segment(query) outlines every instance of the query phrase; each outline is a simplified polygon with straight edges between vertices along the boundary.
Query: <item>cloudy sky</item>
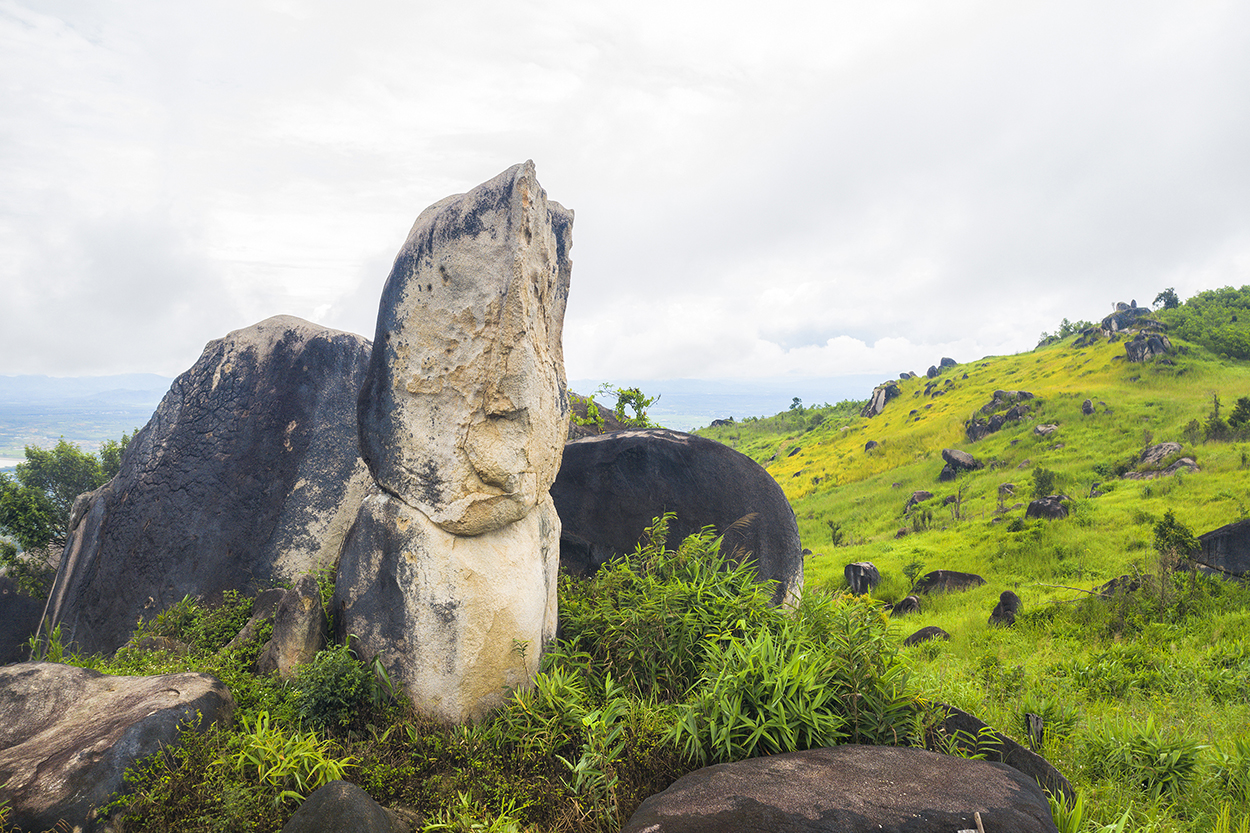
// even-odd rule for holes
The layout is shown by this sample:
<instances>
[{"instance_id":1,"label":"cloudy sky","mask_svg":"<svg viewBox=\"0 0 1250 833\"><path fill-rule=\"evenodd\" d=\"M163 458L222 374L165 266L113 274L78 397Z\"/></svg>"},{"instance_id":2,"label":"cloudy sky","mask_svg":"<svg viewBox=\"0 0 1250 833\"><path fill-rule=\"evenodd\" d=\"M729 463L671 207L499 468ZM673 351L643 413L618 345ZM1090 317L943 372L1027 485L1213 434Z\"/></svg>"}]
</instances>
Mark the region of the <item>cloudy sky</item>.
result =
<instances>
[{"instance_id":1,"label":"cloudy sky","mask_svg":"<svg viewBox=\"0 0 1250 833\"><path fill-rule=\"evenodd\" d=\"M371 336L378 295L394 255L421 209L530 157L549 196L575 210L573 284L564 328L569 378L631 379L827 376L923 370L944 355L963 361L1029 349L1064 317L1098 319L1118 300L1147 303L1169 285L1184 298L1204 289L1250 283L1250 4L1239 2L874 2L492 1L428 2L0 0L0 374L181 373L209 340L282 312Z\"/></svg>"}]
</instances>

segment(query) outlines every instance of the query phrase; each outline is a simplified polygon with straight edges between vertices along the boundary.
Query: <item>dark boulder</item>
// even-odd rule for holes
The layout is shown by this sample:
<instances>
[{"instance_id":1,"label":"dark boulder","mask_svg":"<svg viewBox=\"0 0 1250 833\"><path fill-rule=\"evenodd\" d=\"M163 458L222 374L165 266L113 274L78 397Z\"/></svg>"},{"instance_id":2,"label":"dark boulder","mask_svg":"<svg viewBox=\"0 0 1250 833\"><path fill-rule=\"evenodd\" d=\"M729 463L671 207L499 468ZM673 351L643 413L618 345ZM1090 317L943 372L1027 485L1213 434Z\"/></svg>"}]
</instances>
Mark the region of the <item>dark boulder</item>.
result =
<instances>
[{"instance_id":1,"label":"dark boulder","mask_svg":"<svg viewBox=\"0 0 1250 833\"><path fill-rule=\"evenodd\" d=\"M111 652L128 640L137 620L151 618L187 594L213 604L228 590L250 593L334 564L342 540L371 481L358 453L355 400L370 356L370 343L360 337L281 315L209 343L196 365L176 379L150 421L129 443L118 476L93 494L70 536L48 605L52 624L61 624L65 641L83 652Z\"/></svg>"},{"instance_id":2,"label":"dark boulder","mask_svg":"<svg viewBox=\"0 0 1250 833\"><path fill-rule=\"evenodd\" d=\"M1131 362L1142 362L1171 353L1173 348L1169 339L1160 333L1154 333L1138 332L1132 340L1125 342L1126 358Z\"/></svg>"},{"instance_id":3,"label":"dark boulder","mask_svg":"<svg viewBox=\"0 0 1250 833\"><path fill-rule=\"evenodd\" d=\"M22 592L16 582L0 571L0 665L23 661L30 656L29 640L38 630L44 608L44 600L30 596Z\"/></svg>"},{"instance_id":4,"label":"dark boulder","mask_svg":"<svg viewBox=\"0 0 1250 833\"><path fill-rule=\"evenodd\" d=\"M722 833L726 831L769 831L773 833L881 833L950 833L977 828L975 813L979 813L987 833L1041 833L1055 830L1045 795L1033 780L1007 765L942 755L920 749L858 745L846 745L761 757L703 768L680 778L667 789L646 799L622 829L622 833Z\"/></svg>"},{"instance_id":5,"label":"dark boulder","mask_svg":"<svg viewBox=\"0 0 1250 833\"><path fill-rule=\"evenodd\" d=\"M1135 592L1141 588L1147 582L1152 581L1154 576L1138 574L1134 575L1126 574L1115 578L1093 589L1094 593L1107 598L1120 594Z\"/></svg>"},{"instance_id":6,"label":"dark boulder","mask_svg":"<svg viewBox=\"0 0 1250 833\"><path fill-rule=\"evenodd\" d=\"M724 536L722 551L737 559L749 553L761 580L776 580L775 602L800 594L803 580L802 549L793 510L777 483L762 467L741 453L709 439L664 429L622 431L570 442L565 447L561 469L550 491L561 523L560 566L574 575L590 575L615 555L633 551L646 528L657 517L669 511L677 514L669 529L670 546L710 525Z\"/></svg>"},{"instance_id":7,"label":"dark boulder","mask_svg":"<svg viewBox=\"0 0 1250 833\"><path fill-rule=\"evenodd\" d=\"M940 482L946 482L956 479L959 475L969 471L977 470L983 467L983 463L968 453L957 449L947 448L942 450L942 455L945 465L938 478Z\"/></svg>"},{"instance_id":8,"label":"dark boulder","mask_svg":"<svg viewBox=\"0 0 1250 833\"><path fill-rule=\"evenodd\" d=\"M903 646L912 646L933 640L950 641L950 634L941 628L936 626L926 626L913 633L903 641Z\"/></svg>"},{"instance_id":9,"label":"dark boulder","mask_svg":"<svg viewBox=\"0 0 1250 833\"><path fill-rule=\"evenodd\" d=\"M939 368L946 369L957 366L958 363L952 358L948 357L944 357L940 359Z\"/></svg>"},{"instance_id":10,"label":"dark boulder","mask_svg":"<svg viewBox=\"0 0 1250 833\"><path fill-rule=\"evenodd\" d=\"M877 587L880 581L880 574L877 568L870 562L857 562L848 564L844 568L844 576L853 594L858 595L864 595L868 594Z\"/></svg>"},{"instance_id":11,"label":"dark boulder","mask_svg":"<svg viewBox=\"0 0 1250 833\"><path fill-rule=\"evenodd\" d=\"M1094 415L1095 409L1092 400L1086 399L1082 404L1082 414L1086 416Z\"/></svg>"},{"instance_id":12,"label":"dark boulder","mask_svg":"<svg viewBox=\"0 0 1250 833\"><path fill-rule=\"evenodd\" d=\"M1231 576L1241 577L1250 574L1250 520L1240 520L1205 533L1197 537L1201 548L1190 557L1195 561L1204 566Z\"/></svg>"},{"instance_id":13,"label":"dark boulder","mask_svg":"<svg viewBox=\"0 0 1250 833\"><path fill-rule=\"evenodd\" d=\"M1026 518L1038 518L1050 520L1065 519L1068 515L1068 510L1064 502L1070 500L1066 495L1051 495L1032 500L1026 510Z\"/></svg>"},{"instance_id":14,"label":"dark boulder","mask_svg":"<svg viewBox=\"0 0 1250 833\"><path fill-rule=\"evenodd\" d=\"M1006 425L1022 420L1029 412L1028 401L1035 398L1031 392L1020 390L1013 391L995 390L989 403L981 407L979 413L983 416L974 416L965 423L965 434L969 441L976 441L1000 430Z\"/></svg>"},{"instance_id":15,"label":"dark boulder","mask_svg":"<svg viewBox=\"0 0 1250 833\"><path fill-rule=\"evenodd\" d=\"M329 782L309 795L282 829L282 833L406 833L411 828L394 813L385 809L370 797L362 788L345 781L337 780Z\"/></svg>"},{"instance_id":16,"label":"dark boulder","mask_svg":"<svg viewBox=\"0 0 1250 833\"><path fill-rule=\"evenodd\" d=\"M989 625L1009 626L1014 625L1017 613L1021 605L1021 600L1012 590L1003 591L998 602L990 615Z\"/></svg>"},{"instance_id":17,"label":"dark boulder","mask_svg":"<svg viewBox=\"0 0 1250 833\"><path fill-rule=\"evenodd\" d=\"M882 413L887 403L900 395L901 391L896 382L888 382L874 388L869 400L861 412L861 416L869 418Z\"/></svg>"},{"instance_id":18,"label":"dark boulder","mask_svg":"<svg viewBox=\"0 0 1250 833\"><path fill-rule=\"evenodd\" d=\"M985 584L985 580L980 576L975 574L950 570L936 570L926 574L917 581L913 589L914 593L954 592L965 591Z\"/></svg>"},{"instance_id":19,"label":"dark boulder","mask_svg":"<svg viewBox=\"0 0 1250 833\"><path fill-rule=\"evenodd\" d=\"M915 595L908 595L891 606L889 613L893 616L898 616L914 614L921 612L921 603L919 597Z\"/></svg>"},{"instance_id":20,"label":"dark boulder","mask_svg":"<svg viewBox=\"0 0 1250 833\"><path fill-rule=\"evenodd\" d=\"M928 748L942 748L944 744L953 744L969 752L978 752L985 755L985 760L1005 764L1022 773L1029 782L1057 796L1062 795L1069 802L1075 800L1076 794L1070 782L1046 759L1001 733L993 730L978 718L953 706L939 704L947 713L946 719L934 726L929 737Z\"/></svg>"},{"instance_id":21,"label":"dark boulder","mask_svg":"<svg viewBox=\"0 0 1250 833\"><path fill-rule=\"evenodd\" d=\"M866 442L864 447L864 451L867 452L871 451L879 447L879 443L874 440L870 440Z\"/></svg>"},{"instance_id":22,"label":"dark boulder","mask_svg":"<svg viewBox=\"0 0 1250 833\"><path fill-rule=\"evenodd\" d=\"M8 824L27 831L61 829L61 820L72 830L92 830L98 810L127 788L123 777L128 767L178 741L181 730L190 726L202 732L215 722L229 726L235 702L226 686L207 674L187 673L140 677L108 676L95 671L54 663L30 662L0 667L0 784L13 812Z\"/></svg>"},{"instance_id":23,"label":"dark boulder","mask_svg":"<svg viewBox=\"0 0 1250 833\"><path fill-rule=\"evenodd\" d=\"M619 420L612 408L596 402L591 397L583 397L569 392L570 420L567 439L570 441L604 433L626 430L630 428ZM718 420L711 422L711 427L731 425L733 420ZM594 404L598 420L589 415L590 404Z\"/></svg>"},{"instance_id":24,"label":"dark boulder","mask_svg":"<svg viewBox=\"0 0 1250 833\"><path fill-rule=\"evenodd\" d=\"M906 503L903 511L905 513L915 506L934 497L933 493L926 490L918 490L913 492Z\"/></svg>"}]
</instances>

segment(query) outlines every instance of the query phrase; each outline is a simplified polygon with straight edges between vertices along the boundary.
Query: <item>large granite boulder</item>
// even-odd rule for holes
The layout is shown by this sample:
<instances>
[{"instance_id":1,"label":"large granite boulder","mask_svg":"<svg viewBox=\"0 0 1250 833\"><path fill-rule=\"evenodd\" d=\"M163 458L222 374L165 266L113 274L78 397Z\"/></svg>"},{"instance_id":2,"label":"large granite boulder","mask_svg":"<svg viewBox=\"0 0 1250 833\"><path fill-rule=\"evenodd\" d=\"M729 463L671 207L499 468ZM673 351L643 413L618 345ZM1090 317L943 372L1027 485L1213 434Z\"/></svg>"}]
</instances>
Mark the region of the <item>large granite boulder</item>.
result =
<instances>
[{"instance_id":1,"label":"large granite boulder","mask_svg":"<svg viewBox=\"0 0 1250 833\"><path fill-rule=\"evenodd\" d=\"M475 535L521 519L535 507L555 479L568 431L569 406L562 355L562 327L569 286L572 213L546 197L531 162L515 166L466 194L446 198L422 212L397 257L382 294L373 351L359 401L360 452L378 484L453 534Z\"/></svg>"},{"instance_id":2,"label":"large granite boulder","mask_svg":"<svg viewBox=\"0 0 1250 833\"><path fill-rule=\"evenodd\" d=\"M1202 534L1198 538L1200 549L1189 557L1194 561L1203 566L1233 577L1243 577L1250 573L1250 520L1240 520Z\"/></svg>"},{"instance_id":3,"label":"large granite boulder","mask_svg":"<svg viewBox=\"0 0 1250 833\"><path fill-rule=\"evenodd\" d=\"M977 470L983 467L983 463L970 454L961 450L952 448L945 448L941 453L945 464L938 478L939 482L948 482L954 480L963 473Z\"/></svg>"},{"instance_id":4,"label":"large granite boulder","mask_svg":"<svg viewBox=\"0 0 1250 833\"><path fill-rule=\"evenodd\" d=\"M878 568L870 562L855 562L845 565L844 570L844 577L852 593L856 595L865 595L871 593L880 583L881 577Z\"/></svg>"},{"instance_id":5,"label":"large granite boulder","mask_svg":"<svg viewBox=\"0 0 1250 833\"><path fill-rule=\"evenodd\" d=\"M567 443L563 463L551 492L563 529L560 539L560 565L574 575L590 575L613 556L633 551L646 528L659 516L670 511L677 515L669 527L670 545L710 525L723 535L722 552L736 559L747 553L755 562L759 579L777 581L773 601L796 600L801 593L803 577L802 550L794 513L776 481L752 459L714 440L665 429L621 431Z\"/></svg>"},{"instance_id":6,"label":"large granite boulder","mask_svg":"<svg viewBox=\"0 0 1250 833\"><path fill-rule=\"evenodd\" d=\"M360 336L328 329L292 317L279 315L209 343L196 365L176 379L150 421L130 442L117 477L80 502L49 603L51 621L62 626L63 639L85 652L111 652L128 640L138 618L150 618L188 594L212 604L227 590L252 592L334 564L343 539L371 482L359 457L355 427L356 398L367 367L369 343Z\"/></svg>"},{"instance_id":7,"label":"large granite boulder","mask_svg":"<svg viewBox=\"0 0 1250 833\"><path fill-rule=\"evenodd\" d=\"M441 200L420 215L396 259L382 295L373 351L357 408L360 447L378 488L362 505L342 551L333 603L340 636L351 635L361 656L378 658L420 711L452 722L477 718L503 701L507 689L526 686L537 672L542 649L555 635L560 523L548 492L558 472L570 417L560 339L569 284L572 213L547 197L528 161L463 194Z\"/></svg>"},{"instance_id":8,"label":"large granite boulder","mask_svg":"<svg viewBox=\"0 0 1250 833\"><path fill-rule=\"evenodd\" d=\"M321 600L317 577L306 574L298 580L293 587L285 591L279 601L273 614L274 624L271 638L262 649L256 664L257 672L263 674L277 673L283 680L290 680L295 674L298 666L312 662L318 652L324 647L327 623Z\"/></svg>"},{"instance_id":9,"label":"large granite boulder","mask_svg":"<svg viewBox=\"0 0 1250 833\"><path fill-rule=\"evenodd\" d=\"M971 754L984 754L985 760L1007 765L1023 774L1028 780L1054 795L1063 797L1070 803L1077 796L1069 780L1064 776L1045 758L990 727L972 714L945 704L939 704L946 712L946 718L932 728L929 740L932 745L942 738L940 745L953 745Z\"/></svg>"},{"instance_id":10,"label":"large granite boulder","mask_svg":"<svg viewBox=\"0 0 1250 833\"><path fill-rule=\"evenodd\" d=\"M71 830L92 830L98 809L126 787L123 776L128 767L178 741L180 731L189 724L202 731L214 723L230 724L235 702L225 685L209 675L189 673L142 677L107 676L95 671L52 663L32 662L0 667L0 799L7 799L13 811L9 823L19 829L38 831L51 829L63 820Z\"/></svg>"},{"instance_id":11,"label":"large granite boulder","mask_svg":"<svg viewBox=\"0 0 1250 833\"><path fill-rule=\"evenodd\" d=\"M680 778L667 789L646 799L623 828L621 833L720 833L724 831L769 831L773 833L949 833L977 829L977 812L987 833L1049 833L1056 830L1045 795L1033 780L1005 764L947 756L919 749L849 745L761 757L703 768Z\"/></svg>"},{"instance_id":12,"label":"large granite boulder","mask_svg":"<svg viewBox=\"0 0 1250 833\"><path fill-rule=\"evenodd\" d=\"M960 592L969 590L987 583L982 577L976 574L951 570L935 570L924 575L918 580L913 588L914 593Z\"/></svg>"}]
</instances>

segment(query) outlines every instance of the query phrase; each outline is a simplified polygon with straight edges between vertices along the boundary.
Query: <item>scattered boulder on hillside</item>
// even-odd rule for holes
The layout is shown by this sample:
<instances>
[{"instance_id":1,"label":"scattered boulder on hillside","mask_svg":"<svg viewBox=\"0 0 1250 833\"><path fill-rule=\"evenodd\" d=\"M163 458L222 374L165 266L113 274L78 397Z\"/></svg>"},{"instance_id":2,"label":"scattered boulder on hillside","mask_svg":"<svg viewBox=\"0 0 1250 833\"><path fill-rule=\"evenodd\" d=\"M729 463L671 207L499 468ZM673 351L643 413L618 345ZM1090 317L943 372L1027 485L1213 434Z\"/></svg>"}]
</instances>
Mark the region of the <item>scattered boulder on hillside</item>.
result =
<instances>
[{"instance_id":1,"label":"scattered boulder on hillside","mask_svg":"<svg viewBox=\"0 0 1250 833\"><path fill-rule=\"evenodd\" d=\"M999 599L988 620L991 626L1010 626L1015 624L1016 617L1021 605L1020 597L1012 591L1008 590L1002 592Z\"/></svg>"},{"instance_id":2,"label":"scattered boulder on hillside","mask_svg":"<svg viewBox=\"0 0 1250 833\"><path fill-rule=\"evenodd\" d=\"M927 594L938 592L962 592L985 584L985 580L981 576L971 573L949 570L935 570L926 574L919 579L913 588L913 592Z\"/></svg>"},{"instance_id":3,"label":"scattered boulder on hillside","mask_svg":"<svg viewBox=\"0 0 1250 833\"><path fill-rule=\"evenodd\" d=\"M226 686L207 674L187 673L142 677L108 676L95 671L55 663L27 662L0 667L0 785L13 813L7 823L22 830L68 829L90 831L95 827L97 811L127 787L123 777L128 767L178 741L181 730L189 726L204 732L213 722L230 725L235 702Z\"/></svg>"},{"instance_id":4,"label":"scattered boulder on hillside","mask_svg":"<svg viewBox=\"0 0 1250 833\"><path fill-rule=\"evenodd\" d=\"M937 366L930 366L926 372L926 376L931 379L936 378L939 374L939 370Z\"/></svg>"},{"instance_id":5,"label":"scattered boulder on hillside","mask_svg":"<svg viewBox=\"0 0 1250 833\"><path fill-rule=\"evenodd\" d=\"M44 609L44 600L30 596L23 592L14 580L0 570L0 665L23 661L30 656L29 639L38 632Z\"/></svg>"},{"instance_id":6,"label":"scattered boulder on hillside","mask_svg":"<svg viewBox=\"0 0 1250 833\"><path fill-rule=\"evenodd\" d=\"M1026 518L1039 518L1049 520L1065 519L1068 515L1068 509L1064 502L1071 500L1068 496L1061 494L1047 496L1032 500L1026 510Z\"/></svg>"},{"instance_id":7,"label":"scattered boulder on hillside","mask_svg":"<svg viewBox=\"0 0 1250 833\"><path fill-rule=\"evenodd\" d=\"M1028 401L1035 398L1031 392L1020 390L1015 391L997 390L993 393L991 400L979 410L980 416L974 416L965 423L965 434L970 441L975 441L998 431L1008 424L1020 421L1029 413Z\"/></svg>"},{"instance_id":8,"label":"scattered boulder on hillside","mask_svg":"<svg viewBox=\"0 0 1250 833\"><path fill-rule=\"evenodd\" d=\"M215 604L227 590L249 593L333 565L347 530L369 486L369 475L359 457L355 423L356 399L368 362L369 342L357 335L327 329L290 316L277 316L209 343L194 366L175 380L150 421L129 443L116 478L81 500L47 609L53 624L61 624L64 641L82 651L110 653L128 640L138 618L149 619L187 595Z\"/></svg>"},{"instance_id":9,"label":"scattered boulder on hillside","mask_svg":"<svg viewBox=\"0 0 1250 833\"><path fill-rule=\"evenodd\" d=\"M913 372L908 371L904 371L899 374L899 378L902 382L913 378L917 378L917 374Z\"/></svg>"},{"instance_id":10,"label":"scattered boulder on hillside","mask_svg":"<svg viewBox=\"0 0 1250 833\"><path fill-rule=\"evenodd\" d=\"M855 562L844 566L844 577L853 594L858 595L865 595L871 593L880 583L880 573L872 562Z\"/></svg>"},{"instance_id":11,"label":"scattered boulder on hillside","mask_svg":"<svg viewBox=\"0 0 1250 833\"><path fill-rule=\"evenodd\" d=\"M531 684L544 647L554 638L560 526L549 492L560 465L570 417L560 339L571 273L572 213L545 196L531 161L512 167L465 194L449 197L422 211L399 252L381 295L374 343L357 408L360 451L378 487L362 504L343 546L333 600L337 636L351 638L361 656L378 657L393 682L404 689L419 711L453 723L477 718L504 701L507 691Z\"/></svg>"},{"instance_id":12,"label":"scattered boulder on hillside","mask_svg":"<svg viewBox=\"0 0 1250 833\"><path fill-rule=\"evenodd\" d=\"M1148 574L1125 574L1109 581L1093 589L1093 593L1103 597L1111 597L1119 594L1137 591L1146 583L1153 580L1153 576Z\"/></svg>"},{"instance_id":13,"label":"scattered boulder on hillside","mask_svg":"<svg viewBox=\"0 0 1250 833\"><path fill-rule=\"evenodd\" d=\"M1075 801L1076 794L1070 782L1046 759L1001 733L993 730L982 721L969 713L946 704L937 704L947 712L946 718L934 727L926 745L930 748L943 748L952 743L968 752L984 754L986 761L1002 763L1022 773L1028 781L1057 796L1062 796L1069 802ZM942 743L937 742L939 738L945 739ZM1012 828L1004 826L1004 831Z\"/></svg>"},{"instance_id":14,"label":"scattered boulder on hillside","mask_svg":"<svg viewBox=\"0 0 1250 833\"><path fill-rule=\"evenodd\" d=\"M1034 433L1039 436L1049 436L1058 430L1059 426L1056 424L1050 423L1052 424L1039 424L1034 427Z\"/></svg>"},{"instance_id":15,"label":"scattered boulder on hillside","mask_svg":"<svg viewBox=\"0 0 1250 833\"><path fill-rule=\"evenodd\" d=\"M933 640L950 641L950 634L938 626L931 626L921 628L906 638L903 642L904 646L912 646Z\"/></svg>"},{"instance_id":16,"label":"scattered boulder on hillside","mask_svg":"<svg viewBox=\"0 0 1250 833\"><path fill-rule=\"evenodd\" d=\"M685 775L663 791L646 799L622 829L622 833L720 833L724 831L803 831L807 833L878 833L883 830L913 833L944 833L977 829L976 812L989 832L1038 833L1055 830L1044 792L1030 777L1007 765L942 755L920 749L852 744L755 758L707 767Z\"/></svg>"},{"instance_id":17,"label":"scattered boulder on hillside","mask_svg":"<svg viewBox=\"0 0 1250 833\"><path fill-rule=\"evenodd\" d=\"M917 595L908 595L891 606L888 611L891 616L899 616L919 613L921 610L921 601Z\"/></svg>"},{"instance_id":18,"label":"scattered boulder on hillside","mask_svg":"<svg viewBox=\"0 0 1250 833\"><path fill-rule=\"evenodd\" d=\"M1250 575L1250 520L1240 520L1202 534L1198 538L1200 549L1190 557L1193 561L1206 568L1217 571L1221 574L1239 578Z\"/></svg>"},{"instance_id":19,"label":"scattered boulder on hillside","mask_svg":"<svg viewBox=\"0 0 1250 833\"><path fill-rule=\"evenodd\" d=\"M1082 404L1082 414L1086 416L1090 416L1095 414L1095 409L1091 399L1086 399Z\"/></svg>"},{"instance_id":20,"label":"scattered boulder on hillside","mask_svg":"<svg viewBox=\"0 0 1250 833\"><path fill-rule=\"evenodd\" d=\"M328 782L306 798L282 829L281 833L407 833L412 827L393 812L382 807L360 787L342 780Z\"/></svg>"},{"instance_id":21,"label":"scattered boulder on hillside","mask_svg":"<svg viewBox=\"0 0 1250 833\"><path fill-rule=\"evenodd\" d=\"M734 425L734 419L730 417L726 419L715 419L710 423L709 427L728 427ZM579 438L577 437L570 436L569 440Z\"/></svg>"},{"instance_id":22,"label":"scattered boulder on hillside","mask_svg":"<svg viewBox=\"0 0 1250 833\"><path fill-rule=\"evenodd\" d=\"M968 453L957 449L947 448L942 450L942 455L945 465L938 477L939 482L948 482L955 479L961 474L982 468L984 464Z\"/></svg>"},{"instance_id":23,"label":"scattered boulder on hillside","mask_svg":"<svg viewBox=\"0 0 1250 833\"><path fill-rule=\"evenodd\" d=\"M879 443L874 440L870 440L865 443L864 449L865 452L869 452L879 447Z\"/></svg>"},{"instance_id":24,"label":"scattered boulder on hillside","mask_svg":"<svg viewBox=\"0 0 1250 833\"><path fill-rule=\"evenodd\" d=\"M903 510L904 514L917 505L934 497L933 493L926 490L916 490L911 495L905 505Z\"/></svg>"},{"instance_id":25,"label":"scattered boulder on hillside","mask_svg":"<svg viewBox=\"0 0 1250 833\"><path fill-rule=\"evenodd\" d=\"M561 524L560 566L573 575L589 576L615 555L632 552L654 518L671 511L677 515L668 528L670 546L710 524L724 537L721 551L738 559L747 555L754 560L760 580L777 580L774 602L798 598L802 588L803 573L800 538L793 511L776 481L753 460L725 445L706 438L665 429L621 431L567 443L562 465L551 492Z\"/></svg>"},{"instance_id":26,"label":"scattered boulder on hillside","mask_svg":"<svg viewBox=\"0 0 1250 833\"><path fill-rule=\"evenodd\" d=\"M327 624L316 576L305 575L291 588L285 591L275 610L272 637L262 649L256 664L257 674L277 673L284 680L291 679L299 665L310 663L324 646Z\"/></svg>"},{"instance_id":27,"label":"scattered boulder on hillside","mask_svg":"<svg viewBox=\"0 0 1250 833\"><path fill-rule=\"evenodd\" d=\"M877 386L873 391L868 402L861 411L861 417L870 418L882 413L887 403L899 396L901 392L896 382L890 381Z\"/></svg>"},{"instance_id":28,"label":"scattered boulder on hillside","mask_svg":"<svg viewBox=\"0 0 1250 833\"><path fill-rule=\"evenodd\" d=\"M1138 307L1135 303L1129 304L1119 302L1114 305L1114 312L1102 319L1100 327L1105 334L1110 335L1145 326L1160 324L1151 319L1152 311L1149 307Z\"/></svg>"},{"instance_id":29,"label":"scattered boulder on hillside","mask_svg":"<svg viewBox=\"0 0 1250 833\"><path fill-rule=\"evenodd\" d=\"M944 357L940 359L939 368L943 370L957 366L958 363L952 358L948 357Z\"/></svg>"},{"instance_id":30,"label":"scattered boulder on hillside","mask_svg":"<svg viewBox=\"0 0 1250 833\"><path fill-rule=\"evenodd\" d=\"M1148 447L1142 451L1135 470L1124 474L1122 479L1133 480L1146 480L1173 475L1179 472L1197 471L1198 467L1193 458L1183 455L1183 446L1175 442L1165 442Z\"/></svg>"}]
</instances>

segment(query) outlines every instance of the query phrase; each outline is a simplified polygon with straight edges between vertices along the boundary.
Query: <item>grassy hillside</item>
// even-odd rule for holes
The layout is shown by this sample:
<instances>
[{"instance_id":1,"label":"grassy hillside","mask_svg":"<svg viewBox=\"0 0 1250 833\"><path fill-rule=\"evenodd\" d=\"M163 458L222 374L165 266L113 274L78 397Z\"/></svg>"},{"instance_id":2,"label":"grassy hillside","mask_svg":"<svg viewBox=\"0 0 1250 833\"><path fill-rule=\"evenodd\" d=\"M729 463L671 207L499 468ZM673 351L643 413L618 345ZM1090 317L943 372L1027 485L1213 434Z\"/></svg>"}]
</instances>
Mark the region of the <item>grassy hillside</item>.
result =
<instances>
[{"instance_id":1,"label":"grassy hillside","mask_svg":"<svg viewBox=\"0 0 1250 833\"><path fill-rule=\"evenodd\" d=\"M1125 830L1213 829L1221 804L1236 818L1250 812L1246 789L1250 747L1250 652L1245 637L1250 618L1250 594L1242 588L1167 569L1140 592L1108 602L1084 592L1122 574L1160 574L1156 527L1168 513L1196 535L1250 515L1250 444L1224 429L1225 441L1205 441L1216 396L1226 419L1238 398L1250 394L1250 364L1174 337L1175 355L1142 363L1127 362L1123 343L1070 337L1025 354L989 358L948 369L935 380L920 378L899 382L900 394L872 419L850 414L852 402L823 414L797 411L698 432L739 448L766 466L793 504L805 546L808 590L845 590L844 565L871 560L883 575L874 597L893 602L910 592L912 577L938 569L975 572L987 583L966 593L925 596L920 614L893 620L899 640L926 624L944 628L953 638L904 649L922 690L977 714L1025 742L1023 713L1048 711L1058 729L1046 742L1045 752L1087 796L1085 830L1131 815ZM1026 418L974 443L966 438L964 425L1000 388L1035 394ZM1165 441L1179 441L1200 470L1152 480L1123 479L1144 447ZM1024 519L1038 468L1053 475L1054 490L1069 495L1070 517L1054 521ZM939 483L944 448L966 450L985 465L950 482ZM1015 628L992 627L987 619L1003 590L1014 590L1024 603ZM922 488L935 496L905 515L907 498ZM1012 483L1014 494L999 502L1003 485ZM1048 423L1059 427L1045 436L1034 429ZM1095 404L1092 416L1081 411L1087 397Z\"/></svg>"}]
</instances>

